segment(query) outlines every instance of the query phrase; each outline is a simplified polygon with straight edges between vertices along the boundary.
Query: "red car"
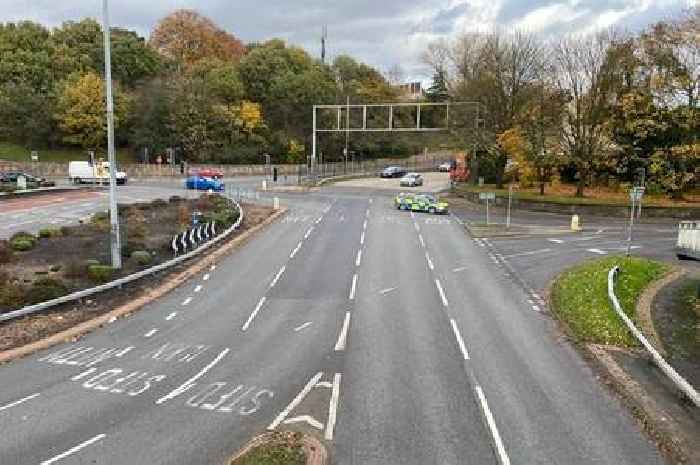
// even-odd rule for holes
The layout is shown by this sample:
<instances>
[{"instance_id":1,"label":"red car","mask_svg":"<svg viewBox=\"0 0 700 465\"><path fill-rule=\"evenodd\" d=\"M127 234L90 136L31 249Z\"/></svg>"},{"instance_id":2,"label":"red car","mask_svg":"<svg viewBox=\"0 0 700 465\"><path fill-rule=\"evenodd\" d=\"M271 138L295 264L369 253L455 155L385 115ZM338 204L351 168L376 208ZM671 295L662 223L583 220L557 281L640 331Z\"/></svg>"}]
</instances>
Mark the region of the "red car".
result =
<instances>
[{"instance_id":1,"label":"red car","mask_svg":"<svg viewBox=\"0 0 700 465\"><path fill-rule=\"evenodd\" d=\"M213 169L210 169L206 168L208 169L203 169L197 170L193 173L201 177L219 179L223 179L224 175L225 174L221 171Z\"/></svg>"}]
</instances>

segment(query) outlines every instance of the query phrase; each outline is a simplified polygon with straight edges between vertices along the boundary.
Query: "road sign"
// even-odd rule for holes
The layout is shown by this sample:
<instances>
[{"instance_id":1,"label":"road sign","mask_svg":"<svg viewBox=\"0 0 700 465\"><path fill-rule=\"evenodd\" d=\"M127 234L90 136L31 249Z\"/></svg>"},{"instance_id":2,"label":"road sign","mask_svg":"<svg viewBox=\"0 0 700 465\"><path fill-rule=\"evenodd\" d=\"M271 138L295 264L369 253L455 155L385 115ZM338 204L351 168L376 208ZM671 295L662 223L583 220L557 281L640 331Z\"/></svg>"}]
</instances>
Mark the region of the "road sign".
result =
<instances>
[{"instance_id":1,"label":"road sign","mask_svg":"<svg viewBox=\"0 0 700 465\"><path fill-rule=\"evenodd\" d=\"M641 200L643 196L645 191L645 187L634 187L630 192L630 196L631 200L637 202Z\"/></svg>"},{"instance_id":2,"label":"road sign","mask_svg":"<svg viewBox=\"0 0 700 465\"><path fill-rule=\"evenodd\" d=\"M479 195L479 199L482 200L495 200L496 197L494 192L480 192Z\"/></svg>"},{"instance_id":3,"label":"road sign","mask_svg":"<svg viewBox=\"0 0 700 465\"><path fill-rule=\"evenodd\" d=\"M31 151L31 161L36 162L40 161L39 160L39 156L38 151Z\"/></svg>"}]
</instances>

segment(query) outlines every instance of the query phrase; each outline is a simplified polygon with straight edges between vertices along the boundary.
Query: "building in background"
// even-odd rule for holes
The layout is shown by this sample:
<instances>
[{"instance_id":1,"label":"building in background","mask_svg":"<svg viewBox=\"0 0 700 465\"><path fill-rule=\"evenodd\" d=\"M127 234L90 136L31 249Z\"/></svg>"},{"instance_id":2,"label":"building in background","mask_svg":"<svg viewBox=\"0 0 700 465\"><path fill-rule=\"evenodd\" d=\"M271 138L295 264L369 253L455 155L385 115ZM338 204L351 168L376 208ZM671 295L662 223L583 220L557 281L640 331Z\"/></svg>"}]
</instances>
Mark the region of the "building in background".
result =
<instances>
[{"instance_id":1,"label":"building in background","mask_svg":"<svg viewBox=\"0 0 700 465\"><path fill-rule=\"evenodd\" d=\"M408 100L418 100L424 97L424 91L422 87L422 83L419 81L415 82L412 82L401 84L397 86L400 91L400 98Z\"/></svg>"}]
</instances>

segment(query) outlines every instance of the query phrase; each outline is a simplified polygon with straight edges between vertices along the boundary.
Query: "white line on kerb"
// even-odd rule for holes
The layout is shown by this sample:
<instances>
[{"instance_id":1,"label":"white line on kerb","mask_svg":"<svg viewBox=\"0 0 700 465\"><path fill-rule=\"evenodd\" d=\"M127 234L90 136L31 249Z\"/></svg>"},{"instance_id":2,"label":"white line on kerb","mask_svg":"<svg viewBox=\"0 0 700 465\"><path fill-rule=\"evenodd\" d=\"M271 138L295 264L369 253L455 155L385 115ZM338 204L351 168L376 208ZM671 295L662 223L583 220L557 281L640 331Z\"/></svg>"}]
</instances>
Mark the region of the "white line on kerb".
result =
<instances>
[{"instance_id":1,"label":"white line on kerb","mask_svg":"<svg viewBox=\"0 0 700 465\"><path fill-rule=\"evenodd\" d=\"M345 318L343 324L339 337L336 344L334 348L335 351L343 351L345 348L351 315L350 312L346 312Z\"/></svg>"},{"instance_id":2,"label":"white line on kerb","mask_svg":"<svg viewBox=\"0 0 700 465\"><path fill-rule=\"evenodd\" d=\"M202 285L197 285L194 290L195 293L197 293L201 291L203 287Z\"/></svg>"},{"instance_id":3,"label":"white line on kerb","mask_svg":"<svg viewBox=\"0 0 700 465\"><path fill-rule=\"evenodd\" d=\"M300 392L297 395L273 421L267 428L269 430L274 430L288 416L290 412L298 406L313 388L322 376L324 372L319 372L314 376L313 376Z\"/></svg>"},{"instance_id":4,"label":"white line on kerb","mask_svg":"<svg viewBox=\"0 0 700 465\"><path fill-rule=\"evenodd\" d=\"M272 281L269 286L270 288L275 286L281 276L285 271L286 270L286 266L282 266L282 267L278 272Z\"/></svg>"},{"instance_id":5,"label":"white line on kerb","mask_svg":"<svg viewBox=\"0 0 700 465\"><path fill-rule=\"evenodd\" d=\"M418 236L422 247L425 247L425 244L422 234L419 234Z\"/></svg>"},{"instance_id":6,"label":"white line on kerb","mask_svg":"<svg viewBox=\"0 0 700 465\"><path fill-rule=\"evenodd\" d=\"M440 279L435 279L435 282L439 292L443 304L446 308L448 306L448 302L443 289L439 280Z\"/></svg>"},{"instance_id":7,"label":"white line on kerb","mask_svg":"<svg viewBox=\"0 0 700 465\"><path fill-rule=\"evenodd\" d=\"M362 245L364 244L365 236L365 232L363 231L360 238L360 244Z\"/></svg>"},{"instance_id":8,"label":"white line on kerb","mask_svg":"<svg viewBox=\"0 0 700 465\"><path fill-rule=\"evenodd\" d=\"M291 252L290 257L290 259L293 258L300 249L303 243L299 242L295 249Z\"/></svg>"},{"instance_id":9,"label":"white line on kerb","mask_svg":"<svg viewBox=\"0 0 700 465\"><path fill-rule=\"evenodd\" d=\"M469 355L465 344L462 337L455 320L451 319L450 321L461 352L465 360L469 360Z\"/></svg>"},{"instance_id":10,"label":"white line on kerb","mask_svg":"<svg viewBox=\"0 0 700 465\"><path fill-rule=\"evenodd\" d=\"M158 333L158 329L154 328L153 328L145 334L144 335L145 338L149 338L155 334L157 331Z\"/></svg>"},{"instance_id":11,"label":"white line on kerb","mask_svg":"<svg viewBox=\"0 0 700 465\"><path fill-rule=\"evenodd\" d=\"M186 306L187 305L192 301L192 297L188 297L182 302L182 306Z\"/></svg>"},{"instance_id":12,"label":"white line on kerb","mask_svg":"<svg viewBox=\"0 0 700 465\"><path fill-rule=\"evenodd\" d=\"M204 275L202 279L204 280L202 281L208 281L210 277L210 273L209 275L208 273Z\"/></svg>"},{"instance_id":13,"label":"white line on kerb","mask_svg":"<svg viewBox=\"0 0 700 465\"><path fill-rule=\"evenodd\" d=\"M0 407L0 411L2 411L10 408L25 402L26 401L30 400L40 395L40 393L36 393L18 400Z\"/></svg>"},{"instance_id":14,"label":"white line on kerb","mask_svg":"<svg viewBox=\"0 0 700 465\"><path fill-rule=\"evenodd\" d=\"M203 376L224 357L226 356L230 349L226 348L211 362L200 371L177 388L155 402L157 404L161 404L182 394L194 386L196 381Z\"/></svg>"},{"instance_id":15,"label":"white line on kerb","mask_svg":"<svg viewBox=\"0 0 700 465\"><path fill-rule=\"evenodd\" d=\"M242 327L242 331L246 331L262 307L266 300L266 296L263 296L260 300L251 314L248 319Z\"/></svg>"},{"instance_id":16,"label":"white line on kerb","mask_svg":"<svg viewBox=\"0 0 700 465\"><path fill-rule=\"evenodd\" d=\"M349 297L350 300L353 300L355 296L356 287L357 281L357 274L354 274L353 278L350 292Z\"/></svg>"},{"instance_id":17,"label":"white line on kerb","mask_svg":"<svg viewBox=\"0 0 700 465\"><path fill-rule=\"evenodd\" d=\"M331 397L329 403L329 413L325 431L325 439L329 441L333 439L334 429L336 421L337 415L337 407L339 398L341 378L341 373L335 373L334 378L332 392Z\"/></svg>"},{"instance_id":18,"label":"white line on kerb","mask_svg":"<svg viewBox=\"0 0 700 465\"><path fill-rule=\"evenodd\" d=\"M56 456L52 458L45 461L41 462L41 465L49 465L77 452L86 447L94 443L103 439L107 434L100 434Z\"/></svg>"},{"instance_id":19,"label":"white line on kerb","mask_svg":"<svg viewBox=\"0 0 700 465\"><path fill-rule=\"evenodd\" d=\"M490 409L488 405L487 400L480 386L476 385L475 389L490 430L495 443L497 452L500 459L501 465L510 465L510 461L503 444L494 419Z\"/></svg>"},{"instance_id":20,"label":"white line on kerb","mask_svg":"<svg viewBox=\"0 0 700 465\"><path fill-rule=\"evenodd\" d=\"M359 249L357 254L355 264L359 267L361 263L362 253L362 249Z\"/></svg>"},{"instance_id":21,"label":"white line on kerb","mask_svg":"<svg viewBox=\"0 0 700 465\"><path fill-rule=\"evenodd\" d=\"M431 270L434 270L434 265L428 253L429 252L425 252L425 256L429 267Z\"/></svg>"},{"instance_id":22,"label":"white line on kerb","mask_svg":"<svg viewBox=\"0 0 700 465\"><path fill-rule=\"evenodd\" d=\"M166 316L165 320L168 321L172 320L178 313L179 312L173 312Z\"/></svg>"}]
</instances>

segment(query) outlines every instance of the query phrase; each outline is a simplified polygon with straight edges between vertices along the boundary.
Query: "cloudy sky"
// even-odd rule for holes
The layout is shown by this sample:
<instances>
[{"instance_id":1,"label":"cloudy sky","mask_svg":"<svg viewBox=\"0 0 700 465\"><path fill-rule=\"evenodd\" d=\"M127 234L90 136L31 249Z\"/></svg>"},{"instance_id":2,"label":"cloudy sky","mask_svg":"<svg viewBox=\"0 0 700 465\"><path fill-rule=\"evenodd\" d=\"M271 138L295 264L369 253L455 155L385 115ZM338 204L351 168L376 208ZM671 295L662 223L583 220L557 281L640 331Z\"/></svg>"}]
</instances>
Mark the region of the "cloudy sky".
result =
<instances>
[{"instance_id":1,"label":"cloudy sky","mask_svg":"<svg viewBox=\"0 0 700 465\"><path fill-rule=\"evenodd\" d=\"M146 36L160 17L177 8L193 8L210 17L222 27L247 42L279 37L306 48L311 54L320 55L320 32L325 23L328 27L328 49L331 56L348 53L385 71L398 62L408 77L422 79L427 77L428 71L420 62L420 54L426 43L440 37L450 37L466 31L516 27L547 36L578 31L587 31L614 26L635 30L653 21L674 16L683 9L700 0L256 0L110 0L113 24L136 30ZM0 0L0 21L32 20L55 26L66 20L73 20L88 16L99 18L102 0Z\"/></svg>"}]
</instances>

